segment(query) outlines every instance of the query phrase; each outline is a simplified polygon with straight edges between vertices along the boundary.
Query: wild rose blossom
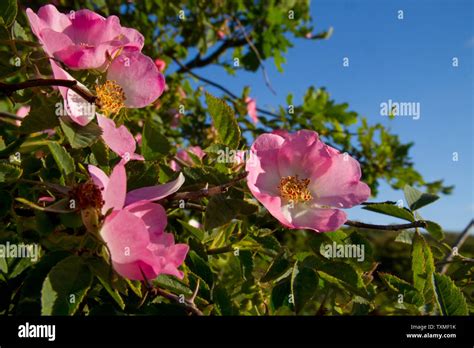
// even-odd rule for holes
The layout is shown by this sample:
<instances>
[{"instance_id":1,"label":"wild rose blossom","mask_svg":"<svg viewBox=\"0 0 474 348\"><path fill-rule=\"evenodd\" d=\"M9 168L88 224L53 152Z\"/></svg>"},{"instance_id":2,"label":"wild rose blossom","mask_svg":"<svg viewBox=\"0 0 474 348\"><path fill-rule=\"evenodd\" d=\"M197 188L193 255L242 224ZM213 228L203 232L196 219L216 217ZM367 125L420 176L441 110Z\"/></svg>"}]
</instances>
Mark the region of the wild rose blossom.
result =
<instances>
[{"instance_id":1,"label":"wild rose blossom","mask_svg":"<svg viewBox=\"0 0 474 348\"><path fill-rule=\"evenodd\" d=\"M254 98L247 97L245 100L245 101L247 104L247 111L252 120L254 124L257 124L258 123L258 119L256 101Z\"/></svg>"},{"instance_id":2,"label":"wild rose blossom","mask_svg":"<svg viewBox=\"0 0 474 348\"><path fill-rule=\"evenodd\" d=\"M346 214L338 208L349 208L365 201L370 195L370 188L364 183L360 181L361 171L359 163L351 157L323 143L316 132L307 130L302 130L284 137L279 135L267 133L259 136L251 147L251 160L246 165L248 187L257 200L263 204L273 216L285 226L292 229L309 229L319 232L333 231L339 228L347 219Z\"/></svg>"},{"instance_id":3,"label":"wild rose blossom","mask_svg":"<svg viewBox=\"0 0 474 348\"><path fill-rule=\"evenodd\" d=\"M165 84L163 75L159 72L152 59L140 53L145 39L137 30L120 26L119 20L115 15L105 18L89 10L81 10L67 14L62 14L52 5L45 5L35 14L31 9L27 9L27 15L33 32L41 42L46 53L73 69L97 69L107 72L105 82L96 84L95 89L97 97L96 103L99 107L102 114L109 116L117 113L123 108L139 108L147 106L157 99L164 92ZM61 93L65 101L66 110L73 120L83 126L96 116L84 106L88 104L84 99L68 88L60 87ZM66 79L73 80L72 76L62 69L55 61L51 60L54 77L58 79ZM86 86L80 85L85 90Z\"/></svg>"},{"instance_id":4,"label":"wild rose blossom","mask_svg":"<svg viewBox=\"0 0 474 348\"><path fill-rule=\"evenodd\" d=\"M189 166L193 166L194 163L189 153L191 153L195 155L200 159L201 159L206 155L204 151L198 146L191 146L186 149L182 149L178 151L176 157ZM178 171L182 168L181 167L175 160L171 160L173 161L170 161L170 166L174 171Z\"/></svg>"},{"instance_id":5,"label":"wild rose blossom","mask_svg":"<svg viewBox=\"0 0 474 348\"><path fill-rule=\"evenodd\" d=\"M100 193L102 201L96 200L96 208L99 208L104 215L111 211L106 217L99 233L110 251L114 269L122 276L134 280L154 279L161 274L167 274L182 278L184 273L177 269L184 261L189 248L186 244L175 244L173 235L164 231L167 224L167 216L164 208L159 204L153 202L161 199L177 191L184 182L184 176L180 175L177 179L166 184L150 187L146 187L126 192L126 173L124 164L120 163L114 167L109 178L100 168L91 165L87 166L95 187L90 188ZM95 195L87 195L88 198Z\"/></svg>"},{"instance_id":6,"label":"wild rose blossom","mask_svg":"<svg viewBox=\"0 0 474 348\"><path fill-rule=\"evenodd\" d=\"M52 5L45 5L39 9L37 14L28 8L26 13L34 33L42 43L47 54L62 62L72 69L105 69L109 59L119 53L121 49L128 48L139 51L144 47L144 37L136 29L121 27L118 16L110 16L105 18L90 10L84 9L66 14L61 13Z\"/></svg>"},{"instance_id":7,"label":"wild rose blossom","mask_svg":"<svg viewBox=\"0 0 474 348\"><path fill-rule=\"evenodd\" d=\"M156 58L154 62L160 72L162 72L166 69L166 65L167 66L165 61L161 59L158 58L157 60Z\"/></svg>"}]
</instances>

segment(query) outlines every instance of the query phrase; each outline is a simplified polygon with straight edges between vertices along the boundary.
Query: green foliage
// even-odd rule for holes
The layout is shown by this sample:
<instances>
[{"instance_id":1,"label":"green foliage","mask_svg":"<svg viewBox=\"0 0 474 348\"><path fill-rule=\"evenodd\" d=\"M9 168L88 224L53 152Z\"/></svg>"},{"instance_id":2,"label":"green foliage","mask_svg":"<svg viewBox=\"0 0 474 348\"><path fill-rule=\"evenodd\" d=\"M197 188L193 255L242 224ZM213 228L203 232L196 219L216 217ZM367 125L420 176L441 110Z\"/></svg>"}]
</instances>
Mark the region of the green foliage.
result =
<instances>
[{"instance_id":1,"label":"green foliage","mask_svg":"<svg viewBox=\"0 0 474 348\"><path fill-rule=\"evenodd\" d=\"M466 301L461 291L448 276L437 273L433 274L437 299L442 315L468 315L469 313Z\"/></svg>"},{"instance_id":2,"label":"green foliage","mask_svg":"<svg viewBox=\"0 0 474 348\"><path fill-rule=\"evenodd\" d=\"M102 1L86 0L79 5L106 15L118 15L122 25L137 29L146 37L143 52L151 57L165 60L167 89L155 104L141 109L129 109L113 119L119 125L124 124L134 135L142 134L142 143L136 148L146 161L131 161L126 164L128 190L164 183L178 177L171 167L177 151L198 145L207 153L202 159L188 151L190 162L179 163L186 179L181 191L203 193L196 198L180 202L170 199L160 200L168 215L166 231L173 233L176 242L189 245L190 250L182 266L183 279L162 274L149 285L193 302L205 315L410 315L425 314L468 315L472 308L472 272L460 257L453 259L451 271L442 276L434 268L451 250L453 236L435 222L422 219L417 210L452 190L441 181L426 182L409 157L413 143L405 143L382 124L370 124L346 103L334 100L326 89L310 86L300 101L290 94L285 103L259 114L259 124L255 125L248 120L245 99L252 94L249 86L239 93L226 85L222 95L214 96L214 85L191 74L201 74L198 68L212 66L236 75L243 71L256 72L271 59L279 71L285 70L286 53L295 39L306 39L318 46L318 40L330 38L331 28L316 33L309 12L310 1L140 1L123 5L124 13L119 13L119 0ZM0 314L55 315L155 315L188 313L183 305L162 296L152 296L143 283L124 279L113 270L107 249L100 238L85 227L80 210L70 207L70 190L78 184L88 182L87 165L96 165L108 174L120 159L101 139L102 132L95 119L83 128L65 116L57 117L57 106L63 100L56 89L38 87L0 95L0 105L7 115L0 118L0 242L35 243L41 247L39 262L0 257ZM227 150L248 150L254 138L273 129L313 129L330 146L352 155L361 165L363 176L376 198L378 185L383 182L405 192L408 209L391 202L365 204L365 210L410 222L425 221L427 234L411 229L395 233L350 228L322 234L284 228L262 206L255 203L244 180L231 181L243 172L241 164L220 160L219 154ZM51 77L51 70L43 49L32 34L24 15L17 15L17 1L3 0L0 5L0 81L7 84L22 82L37 76ZM355 246L363 247L363 258L327 256L324 249L333 244L344 248ZM73 71L73 76L92 90L99 72ZM30 105L31 113L18 124L15 114L20 105ZM58 10L65 12L78 9L73 2L61 1ZM35 1L19 4L35 9L49 1ZM186 14L186 20L178 22L177 15L182 8ZM474 255L471 245L462 252L468 258ZM223 187L216 195L207 190L219 185ZM239 59L240 67L234 67L228 57ZM288 19L288 10L294 10L295 19ZM40 197L50 197L54 202L39 201ZM244 29L254 47L250 47ZM21 65L12 64L17 57Z\"/></svg>"},{"instance_id":3,"label":"green foliage","mask_svg":"<svg viewBox=\"0 0 474 348\"><path fill-rule=\"evenodd\" d=\"M80 257L72 256L61 261L51 269L43 284L42 293L42 315L62 315L73 314L78 310L80 305L91 285L92 281L92 274L87 266Z\"/></svg>"},{"instance_id":4,"label":"green foliage","mask_svg":"<svg viewBox=\"0 0 474 348\"><path fill-rule=\"evenodd\" d=\"M208 93L206 93L206 102L208 106L210 114L212 118L215 129L216 128L218 135L218 140L222 143L229 146L231 148L237 148L240 138L240 129L236 120L234 114L233 110L223 101L215 97Z\"/></svg>"}]
</instances>

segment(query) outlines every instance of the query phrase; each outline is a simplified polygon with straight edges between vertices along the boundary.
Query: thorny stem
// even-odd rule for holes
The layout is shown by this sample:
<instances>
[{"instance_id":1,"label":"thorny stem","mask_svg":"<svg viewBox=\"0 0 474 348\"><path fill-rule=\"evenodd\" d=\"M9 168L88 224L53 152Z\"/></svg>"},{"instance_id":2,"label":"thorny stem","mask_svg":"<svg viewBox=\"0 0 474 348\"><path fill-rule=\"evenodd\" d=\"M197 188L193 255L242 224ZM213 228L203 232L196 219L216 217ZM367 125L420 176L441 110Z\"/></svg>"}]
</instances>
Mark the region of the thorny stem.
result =
<instances>
[{"instance_id":1,"label":"thorny stem","mask_svg":"<svg viewBox=\"0 0 474 348\"><path fill-rule=\"evenodd\" d=\"M0 82L0 93L10 96L13 92L24 89L36 87L45 87L58 86L70 88L82 97L87 101L91 103L95 103L96 97L78 85L77 81L73 80L55 79L32 79L22 82L18 83L6 84Z\"/></svg>"}]
</instances>

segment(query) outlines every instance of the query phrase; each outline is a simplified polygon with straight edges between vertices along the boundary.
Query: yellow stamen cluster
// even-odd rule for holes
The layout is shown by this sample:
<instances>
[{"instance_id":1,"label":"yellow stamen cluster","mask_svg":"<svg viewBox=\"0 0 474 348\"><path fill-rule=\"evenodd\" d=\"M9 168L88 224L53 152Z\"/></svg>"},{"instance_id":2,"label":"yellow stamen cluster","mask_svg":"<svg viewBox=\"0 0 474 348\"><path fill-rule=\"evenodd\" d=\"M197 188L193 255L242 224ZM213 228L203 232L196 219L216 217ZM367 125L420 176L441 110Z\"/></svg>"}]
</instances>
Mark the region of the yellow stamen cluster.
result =
<instances>
[{"instance_id":1,"label":"yellow stamen cluster","mask_svg":"<svg viewBox=\"0 0 474 348\"><path fill-rule=\"evenodd\" d=\"M123 90L115 81L107 80L104 84L96 86L97 104L103 113L108 116L119 113L121 109L125 107L125 94Z\"/></svg>"},{"instance_id":2,"label":"yellow stamen cluster","mask_svg":"<svg viewBox=\"0 0 474 348\"><path fill-rule=\"evenodd\" d=\"M280 192L280 196L284 199L295 203L300 202L306 202L312 199L312 195L308 188L309 182L310 184L310 179L299 179L297 174L294 176L288 176L281 178L278 188Z\"/></svg>"}]
</instances>

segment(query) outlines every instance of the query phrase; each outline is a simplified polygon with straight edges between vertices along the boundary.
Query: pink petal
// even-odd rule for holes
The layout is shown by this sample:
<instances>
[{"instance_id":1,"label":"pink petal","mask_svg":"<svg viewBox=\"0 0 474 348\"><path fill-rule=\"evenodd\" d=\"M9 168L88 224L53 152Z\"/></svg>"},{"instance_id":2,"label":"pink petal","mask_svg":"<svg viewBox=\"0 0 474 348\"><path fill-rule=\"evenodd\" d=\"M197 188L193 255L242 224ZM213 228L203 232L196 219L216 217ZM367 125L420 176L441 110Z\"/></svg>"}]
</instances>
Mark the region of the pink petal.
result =
<instances>
[{"instance_id":1,"label":"pink petal","mask_svg":"<svg viewBox=\"0 0 474 348\"><path fill-rule=\"evenodd\" d=\"M54 202L56 198L48 196L43 196L38 198L38 202Z\"/></svg>"},{"instance_id":2,"label":"pink petal","mask_svg":"<svg viewBox=\"0 0 474 348\"><path fill-rule=\"evenodd\" d=\"M105 214L111 207L114 210L119 210L123 208L125 202L126 190L126 183L127 179L126 175L125 166L119 163L119 164L115 166L112 172L107 185L103 193L103 198L105 202L102 208L102 213Z\"/></svg>"},{"instance_id":3,"label":"pink petal","mask_svg":"<svg viewBox=\"0 0 474 348\"><path fill-rule=\"evenodd\" d=\"M47 5L40 8L38 14L34 13L29 7L26 11L27 16L30 23L31 28L34 34L42 41L41 31L46 28L49 28L57 32L62 32L67 26L71 25L71 22L67 16L67 15L58 12L56 8L52 5ZM51 56L51 52L46 52Z\"/></svg>"},{"instance_id":4,"label":"pink petal","mask_svg":"<svg viewBox=\"0 0 474 348\"><path fill-rule=\"evenodd\" d=\"M120 36L122 28L121 28L119 20L117 16L110 16L105 18L94 12L86 9L73 12L69 16L72 25L65 28L64 33L70 37L76 45L91 46L96 46L106 42L115 40Z\"/></svg>"},{"instance_id":5,"label":"pink petal","mask_svg":"<svg viewBox=\"0 0 474 348\"><path fill-rule=\"evenodd\" d=\"M132 28L130 28L122 27L122 31L121 29L122 35L126 37L127 42L124 47L129 47L137 49L139 51L141 51L144 45L144 38L142 34L136 30Z\"/></svg>"},{"instance_id":6,"label":"pink petal","mask_svg":"<svg viewBox=\"0 0 474 348\"><path fill-rule=\"evenodd\" d=\"M179 190L179 188L183 185L185 180L184 176L181 172L176 180L161 185L146 187L130 191L126 197L125 205L129 205L135 202L142 200L152 201L156 201L164 198Z\"/></svg>"},{"instance_id":7,"label":"pink petal","mask_svg":"<svg viewBox=\"0 0 474 348\"><path fill-rule=\"evenodd\" d=\"M313 131L302 130L288 135L281 147L278 154L279 173L282 177L299 175L299 179L305 179L309 178L313 181L316 178L322 175L327 171L331 164L331 158L324 143L320 140L317 133Z\"/></svg>"},{"instance_id":8,"label":"pink petal","mask_svg":"<svg viewBox=\"0 0 474 348\"><path fill-rule=\"evenodd\" d=\"M74 44L70 38L66 35L64 33L55 31L49 28L43 28L40 33L40 40L42 41L45 51L48 55L53 56L62 60L57 54L58 52L69 49L74 47Z\"/></svg>"},{"instance_id":9,"label":"pink petal","mask_svg":"<svg viewBox=\"0 0 474 348\"><path fill-rule=\"evenodd\" d=\"M107 64L107 56L113 54L118 48L118 47L107 42L105 43L92 46L70 45L59 49L59 42L57 46L58 50L54 51L54 57L62 62L72 69L101 69Z\"/></svg>"},{"instance_id":10,"label":"pink petal","mask_svg":"<svg viewBox=\"0 0 474 348\"><path fill-rule=\"evenodd\" d=\"M334 209L323 209L312 207L307 203L296 203L293 208L286 204L282 209L284 215L289 222L290 228L299 229L310 229L319 232L335 231L347 221L347 216L342 210Z\"/></svg>"},{"instance_id":11,"label":"pink petal","mask_svg":"<svg viewBox=\"0 0 474 348\"><path fill-rule=\"evenodd\" d=\"M88 165L88 171L94 184L102 190L103 189L107 188L109 181L109 179L107 175L99 168L93 165Z\"/></svg>"},{"instance_id":12,"label":"pink petal","mask_svg":"<svg viewBox=\"0 0 474 348\"><path fill-rule=\"evenodd\" d=\"M159 59L155 59L155 64L160 72L163 72L165 70L166 66L166 62L163 60Z\"/></svg>"},{"instance_id":13,"label":"pink petal","mask_svg":"<svg viewBox=\"0 0 474 348\"><path fill-rule=\"evenodd\" d=\"M314 200L317 204L334 207L349 208L359 204L367 200L371 193L370 188L364 183L360 181L361 175L361 170L358 162L347 154L341 154L332 152L332 158L331 165L327 171L320 176L314 178L310 184L310 190L318 195Z\"/></svg>"},{"instance_id":14,"label":"pink petal","mask_svg":"<svg viewBox=\"0 0 474 348\"><path fill-rule=\"evenodd\" d=\"M142 219L146 226L148 232L150 236L150 240L153 244L163 233L167 224L167 217L165 209L159 204L154 203L147 201L139 201L125 207L125 209L141 219Z\"/></svg>"},{"instance_id":15,"label":"pink petal","mask_svg":"<svg viewBox=\"0 0 474 348\"><path fill-rule=\"evenodd\" d=\"M102 137L104 141L109 147L113 151L123 158L127 159L135 159L134 155L136 147L136 142L133 136L127 128L123 125L116 127L115 122L111 119L110 119L98 114L97 117L98 123L103 131Z\"/></svg>"},{"instance_id":16,"label":"pink petal","mask_svg":"<svg viewBox=\"0 0 474 348\"><path fill-rule=\"evenodd\" d=\"M113 216L109 216L101 229L100 234L110 250L111 256L113 261L122 264L126 264L140 260L152 263L154 258L152 253L147 249L150 242L145 223L138 217L123 209Z\"/></svg>"},{"instance_id":17,"label":"pink petal","mask_svg":"<svg viewBox=\"0 0 474 348\"><path fill-rule=\"evenodd\" d=\"M125 106L133 108L139 108L147 106L157 99L163 93L165 86L165 81L163 75L159 72L152 59L137 51L125 48L121 54L110 64L107 74L108 80L116 81L123 89L126 97Z\"/></svg>"},{"instance_id":18,"label":"pink petal","mask_svg":"<svg viewBox=\"0 0 474 348\"><path fill-rule=\"evenodd\" d=\"M261 193L275 196L279 195L278 187L280 183L281 177L278 166L278 157L279 149L285 140L281 137L273 134L261 134L255 141L251 149L251 154L246 164L246 170L248 173L247 182L252 193Z\"/></svg>"},{"instance_id":19,"label":"pink petal","mask_svg":"<svg viewBox=\"0 0 474 348\"><path fill-rule=\"evenodd\" d=\"M84 126L88 124L95 116L95 106L87 101L71 89L64 87L58 87L59 90L64 100L64 104L66 111L72 120L79 125ZM54 78L57 79L74 80L74 78L57 64L55 61L51 60L51 65L53 72ZM85 90L88 90L84 85L78 82L78 85Z\"/></svg>"},{"instance_id":20,"label":"pink petal","mask_svg":"<svg viewBox=\"0 0 474 348\"><path fill-rule=\"evenodd\" d=\"M254 124L257 124L258 122L258 117L256 108L257 108L256 104L256 100L252 98L248 97L245 100L247 104L247 111L251 118Z\"/></svg>"}]
</instances>

